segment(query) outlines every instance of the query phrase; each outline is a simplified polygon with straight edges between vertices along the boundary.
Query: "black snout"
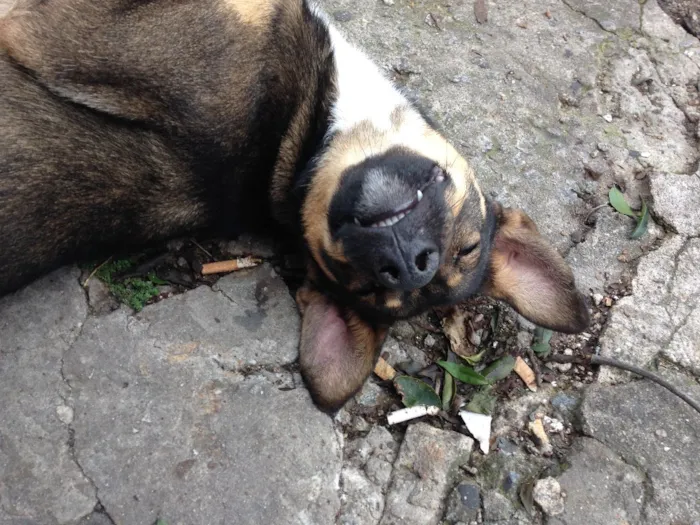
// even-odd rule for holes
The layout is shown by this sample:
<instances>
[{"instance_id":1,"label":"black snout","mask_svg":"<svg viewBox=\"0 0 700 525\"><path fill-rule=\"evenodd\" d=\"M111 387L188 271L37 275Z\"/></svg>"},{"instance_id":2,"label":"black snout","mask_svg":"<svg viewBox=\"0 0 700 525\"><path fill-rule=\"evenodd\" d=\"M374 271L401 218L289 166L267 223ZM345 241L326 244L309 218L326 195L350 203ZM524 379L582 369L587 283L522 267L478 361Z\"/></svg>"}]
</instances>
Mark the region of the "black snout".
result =
<instances>
[{"instance_id":1,"label":"black snout","mask_svg":"<svg viewBox=\"0 0 700 525\"><path fill-rule=\"evenodd\" d=\"M450 209L445 200L445 193L449 182L445 172L432 160L396 148L348 169L330 207L329 219L332 235L341 243L350 268L364 279L369 279L386 288L398 290L414 290L429 284L436 274L442 258L442 245L449 223Z\"/></svg>"},{"instance_id":2,"label":"black snout","mask_svg":"<svg viewBox=\"0 0 700 525\"><path fill-rule=\"evenodd\" d=\"M439 249L432 243L418 240L403 242L397 238L393 245L379 247L374 271L378 282L384 286L393 289L410 290L422 287L429 283L437 271L439 264Z\"/></svg>"}]
</instances>

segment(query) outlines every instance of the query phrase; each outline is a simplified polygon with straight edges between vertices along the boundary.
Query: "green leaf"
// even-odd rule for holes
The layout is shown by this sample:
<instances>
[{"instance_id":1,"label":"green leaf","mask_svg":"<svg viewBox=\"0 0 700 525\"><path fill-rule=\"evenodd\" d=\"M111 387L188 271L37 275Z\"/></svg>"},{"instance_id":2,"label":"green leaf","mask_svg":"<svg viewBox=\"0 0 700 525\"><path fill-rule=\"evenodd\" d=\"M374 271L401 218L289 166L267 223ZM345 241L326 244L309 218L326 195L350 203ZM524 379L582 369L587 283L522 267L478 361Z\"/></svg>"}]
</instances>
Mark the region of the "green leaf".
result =
<instances>
[{"instance_id":1,"label":"green leaf","mask_svg":"<svg viewBox=\"0 0 700 525\"><path fill-rule=\"evenodd\" d=\"M444 411L449 411L453 396L454 396L454 378L449 372L445 371L444 383L442 393L442 407Z\"/></svg>"},{"instance_id":2,"label":"green leaf","mask_svg":"<svg viewBox=\"0 0 700 525\"><path fill-rule=\"evenodd\" d=\"M491 394L491 387L486 387L477 392L466 406L467 411L488 415L492 414L495 408L496 402L496 397Z\"/></svg>"},{"instance_id":3,"label":"green leaf","mask_svg":"<svg viewBox=\"0 0 700 525\"><path fill-rule=\"evenodd\" d=\"M468 364L473 366L480 362L482 358L485 353L484 349L483 351L477 354L470 356L460 356L463 360L467 362Z\"/></svg>"},{"instance_id":4,"label":"green leaf","mask_svg":"<svg viewBox=\"0 0 700 525\"><path fill-rule=\"evenodd\" d=\"M637 225L630 237L632 239L637 239L641 237L646 233L648 226L650 214L649 213L649 209L646 203L643 200L641 214L638 221Z\"/></svg>"},{"instance_id":5,"label":"green leaf","mask_svg":"<svg viewBox=\"0 0 700 525\"><path fill-rule=\"evenodd\" d=\"M471 368L457 363L452 363L445 361L439 361L436 363L447 371L457 379L465 383L478 386L489 384L483 376Z\"/></svg>"},{"instance_id":6,"label":"green leaf","mask_svg":"<svg viewBox=\"0 0 700 525\"><path fill-rule=\"evenodd\" d=\"M424 405L442 407L441 400L433 388L423 381L409 376L399 376L393 381L397 390L402 397L402 401L406 407L411 407L417 405Z\"/></svg>"},{"instance_id":7,"label":"green leaf","mask_svg":"<svg viewBox=\"0 0 700 525\"><path fill-rule=\"evenodd\" d=\"M536 353L542 355L548 355L551 350L549 343L536 343L532 346L532 350Z\"/></svg>"},{"instance_id":8,"label":"green leaf","mask_svg":"<svg viewBox=\"0 0 700 525\"><path fill-rule=\"evenodd\" d=\"M550 341L553 334L552 330L537 326L535 330L535 339L538 343L542 343L549 344Z\"/></svg>"},{"instance_id":9,"label":"green leaf","mask_svg":"<svg viewBox=\"0 0 700 525\"><path fill-rule=\"evenodd\" d=\"M628 216L634 218L635 218L639 215L631 209L624 196L614 185L609 192L609 201L612 206L620 213Z\"/></svg>"},{"instance_id":10,"label":"green leaf","mask_svg":"<svg viewBox=\"0 0 700 525\"><path fill-rule=\"evenodd\" d=\"M490 365L481 372L489 384L493 384L507 377L512 371L515 365L515 358L509 355L507 355L496 361Z\"/></svg>"}]
</instances>

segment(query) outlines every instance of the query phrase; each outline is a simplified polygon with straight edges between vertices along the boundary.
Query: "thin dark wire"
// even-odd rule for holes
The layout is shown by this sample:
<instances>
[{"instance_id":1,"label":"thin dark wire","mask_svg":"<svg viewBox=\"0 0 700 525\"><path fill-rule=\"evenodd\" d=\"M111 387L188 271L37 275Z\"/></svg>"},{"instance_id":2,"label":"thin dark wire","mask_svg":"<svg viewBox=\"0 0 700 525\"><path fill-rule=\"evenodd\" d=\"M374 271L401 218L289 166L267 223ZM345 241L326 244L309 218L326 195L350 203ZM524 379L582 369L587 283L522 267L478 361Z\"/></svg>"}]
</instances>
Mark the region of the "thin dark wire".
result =
<instances>
[{"instance_id":1,"label":"thin dark wire","mask_svg":"<svg viewBox=\"0 0 700 525\"><path fill-rule=\"evenodd\" d=\"M588 358L579 358L574 356L558 355L551 355L546 359L549 361L563 363L571 363L584 365L588 362L595 365L603 365L617 368L628 371L651 380L656 383L662 386L677 396L688 404L700 414L700 405L673 385L650 371L610 358L597 355L593 355Z\"/></svg>"},{"instance_id":2,"label":"thin dark wire","mask_svg":"<svg viewBox=\"0 0 700 525\"><path fill-rule=\"evenodd\" d=\"M686 402L700 414L700 405L695 401L668 382L657 375L646 370L635 366L620 362L616 360L597 355L593 355L590 360L592 364L604 365L611 366L625 370L649 379L662 386Z\"/></svg>"}]
</instances>

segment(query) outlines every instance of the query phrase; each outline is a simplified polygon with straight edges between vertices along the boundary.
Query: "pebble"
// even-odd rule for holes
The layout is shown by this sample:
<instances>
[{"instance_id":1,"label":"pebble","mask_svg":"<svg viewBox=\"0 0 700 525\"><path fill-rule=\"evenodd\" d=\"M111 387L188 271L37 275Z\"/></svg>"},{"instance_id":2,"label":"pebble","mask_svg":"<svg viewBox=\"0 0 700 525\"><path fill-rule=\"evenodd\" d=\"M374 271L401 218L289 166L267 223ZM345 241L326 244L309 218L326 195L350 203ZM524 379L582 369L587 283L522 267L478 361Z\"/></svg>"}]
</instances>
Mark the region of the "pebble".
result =
<instances>
[{"instance_id":1,"label":"pebble","mask_svg":"<svg viewBox=\"0 0 700 525\"><path fill-rule=\"evenodd\" d=\"M424 345L427 347L432 347L436 344L436 340L434 336L431 334L427 334L424 340Z\"/></svg>"},{"instance_id":2,"label":"pebble","mask_svg":"<svg viewBox=\"0 0 700 525\"><path fill-rule=\"evenodd\" d=\"M341 22L347 22L353 19L353 14L349 11L337 11L333 13L333 17L336 21Z\"/></svg>"},{"instance_id":3,"label":"pebble","mask_svg":"<svg viewBox=\"0 0 700 525\"><path fill-rule=\"evenodd\" d=\"M56 407L56 412L58 417L61 422L67 425L71 424L73 420L74 416L74 412L72 408L66 405L60 405Z\"/></svg>"},{"instance_id":4,"label":"pebble","mask_svg":"<svg viewBox=\"0 0 700 525\"><path fill-rule=\"evenodd\" d=\"M552 477L548 477L543 479L538 480L534 487L533 496L534 500L548 516L555 516L564 513L564 502L560 485L558 481Z\"/></svg>"},{"instance_id":5,"label":"pebble","mask_svg":"<svg viewBox=\"0 0 700 525\"><path fill-rule=\"evenodd\" d=\"M382 0L385 5L391 6L395 4L395 0Z\"/></svg>"},{"instance_id":6,"label":"pebble","mask_svg":"<svg viewBox=\"0 0 700 525\"><path fill-rule=\"evenodd\" d=\"M665 438L667 437L667 433L665 430L661 429L657 429L655 432L656 436L660 438Z\"/></svg>"},{"instance_id":7,"label":"pebble","mask_svg":"<svg viewBox=\"0 0 700 525\"><path fill-rule=\"evenodd\" d=\"M593 299L596 305L600 305L603 300L604 300L604 296L602 294L598 293L597 293L593 295Z\"/></svg>"},{"instance_id":8,"label":"pebble","mask_svg":"<svg viewBox=\"0 0 700 525\"><path fill-rule=\"evenodd\" d=\"M609 123L613 121L613 118L611 114L604 114L602 118L607 122Z\"/></svg>"}]
</instances>

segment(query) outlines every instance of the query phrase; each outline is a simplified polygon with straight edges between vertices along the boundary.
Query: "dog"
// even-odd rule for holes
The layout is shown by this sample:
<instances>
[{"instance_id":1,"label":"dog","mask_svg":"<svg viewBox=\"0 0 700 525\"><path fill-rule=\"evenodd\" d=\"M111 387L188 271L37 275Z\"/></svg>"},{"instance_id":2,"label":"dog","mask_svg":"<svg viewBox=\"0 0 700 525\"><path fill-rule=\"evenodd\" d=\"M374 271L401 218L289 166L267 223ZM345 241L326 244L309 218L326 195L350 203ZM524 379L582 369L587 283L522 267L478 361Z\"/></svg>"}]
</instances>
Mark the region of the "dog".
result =
<instances>
[{"instance_id":1,"label":"dog","mask_svg":"<svg viewBox=\"0 0 700 525\"><path fill-rule=\"evenodd\" d=\"M20 0L0 23L0 294L10 293L53 268L99 253L133 249L178 236L203 232L221 234L281 232L302 242L308 255L307 279L296 295L302 318L299 363L314 402L323 410L336 410L357 392L370 374L390 324L433 308L457 304L478 292L505 301L536 324L563 332L579 332L589 324L588 309L569 267L523 211L505 208L485 197L470 166L421 111L401 93L363 53L347 41L316 5L304 0Z\"/></svg>"}]
</instances>

